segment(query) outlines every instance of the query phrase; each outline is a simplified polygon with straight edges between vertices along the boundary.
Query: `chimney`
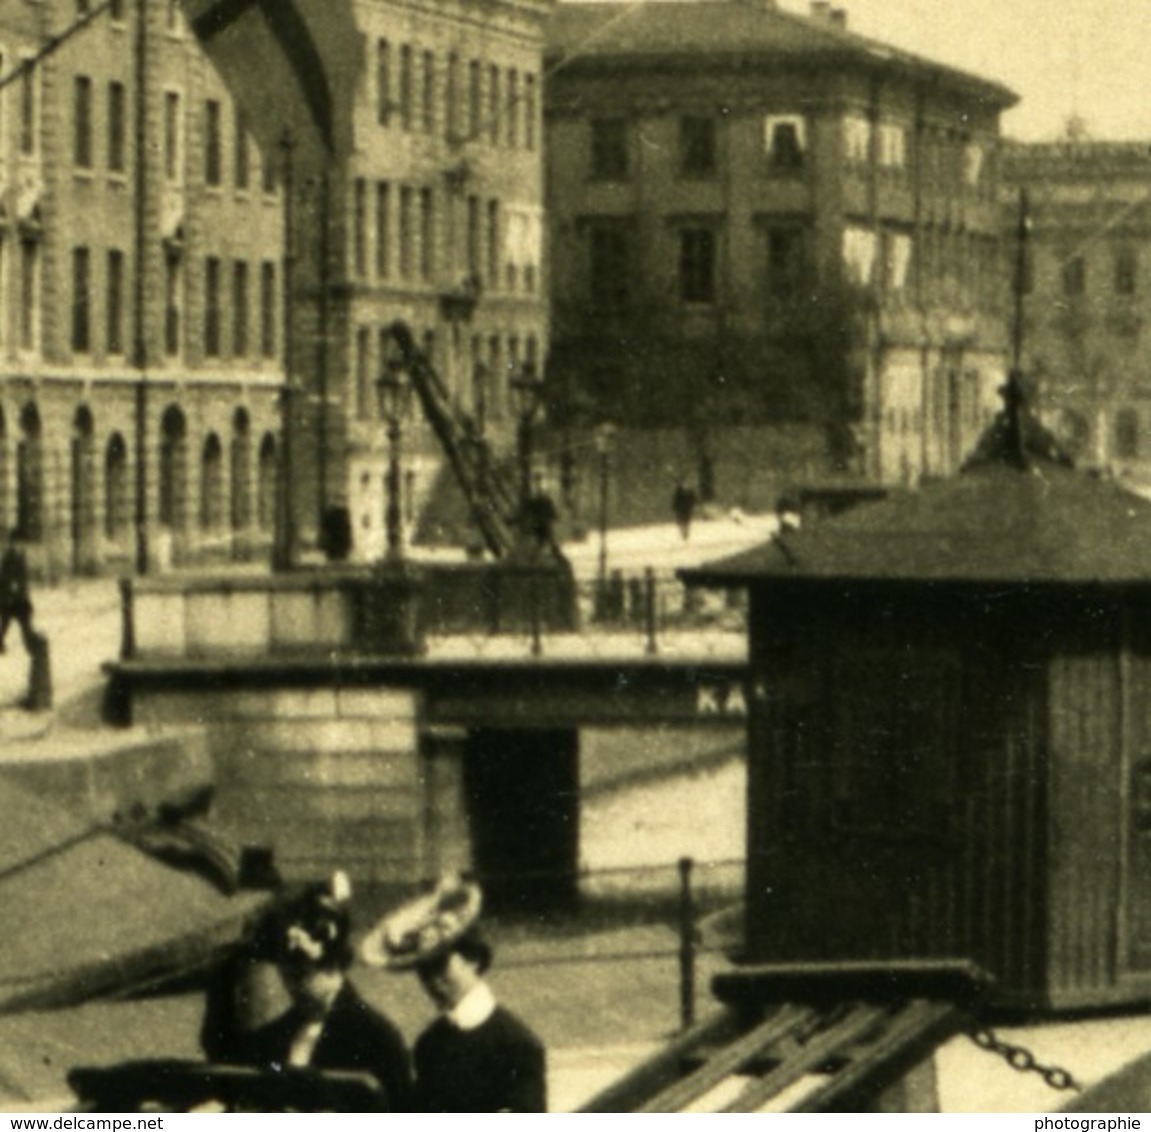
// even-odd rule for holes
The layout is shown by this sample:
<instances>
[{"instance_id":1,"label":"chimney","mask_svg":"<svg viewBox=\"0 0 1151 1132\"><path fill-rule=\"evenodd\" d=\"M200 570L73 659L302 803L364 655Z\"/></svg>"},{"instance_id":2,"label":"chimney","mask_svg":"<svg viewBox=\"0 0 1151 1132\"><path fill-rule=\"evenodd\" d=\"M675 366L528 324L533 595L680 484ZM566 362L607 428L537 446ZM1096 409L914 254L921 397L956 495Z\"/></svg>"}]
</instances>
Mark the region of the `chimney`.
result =
<instances>
[{"instance_id":1,"label":"chimney","mask_svg":"<svg viewBox=\"0 0 1151 1132\"><path fill-rule=\"evenodd\" d=\"M846 9L842 8L833 8L830 12L830 18L833 25L842 30L846 30L848 25L848 14Z\"/></svg>"}]
</instances>

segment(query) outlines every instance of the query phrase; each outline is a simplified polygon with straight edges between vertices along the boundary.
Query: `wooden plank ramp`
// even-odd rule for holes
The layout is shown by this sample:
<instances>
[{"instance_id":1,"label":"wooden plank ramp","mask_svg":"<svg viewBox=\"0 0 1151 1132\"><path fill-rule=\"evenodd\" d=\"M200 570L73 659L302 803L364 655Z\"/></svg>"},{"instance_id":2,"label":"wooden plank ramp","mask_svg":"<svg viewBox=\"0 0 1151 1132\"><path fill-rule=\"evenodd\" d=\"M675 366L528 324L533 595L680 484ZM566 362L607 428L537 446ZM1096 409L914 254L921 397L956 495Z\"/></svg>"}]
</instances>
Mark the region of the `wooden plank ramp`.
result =
<instances>
[{"instance_id":1,"label":"wooden plank ramp","mask_svg":"<svg viewBox=\"0 0 1151 1132\"><path fill-rule=\"evenodd\" d=\"M709 1018L674 1038L667 1045L583 1106L581 1112L937 1111L933 1054L939 1045L970 1026L970 1010L989 983L981 972L967 964L905 962L897 964L793 964L747 967L716 976L712 989L721 1006Z\"/></svg>"}]
</instances>

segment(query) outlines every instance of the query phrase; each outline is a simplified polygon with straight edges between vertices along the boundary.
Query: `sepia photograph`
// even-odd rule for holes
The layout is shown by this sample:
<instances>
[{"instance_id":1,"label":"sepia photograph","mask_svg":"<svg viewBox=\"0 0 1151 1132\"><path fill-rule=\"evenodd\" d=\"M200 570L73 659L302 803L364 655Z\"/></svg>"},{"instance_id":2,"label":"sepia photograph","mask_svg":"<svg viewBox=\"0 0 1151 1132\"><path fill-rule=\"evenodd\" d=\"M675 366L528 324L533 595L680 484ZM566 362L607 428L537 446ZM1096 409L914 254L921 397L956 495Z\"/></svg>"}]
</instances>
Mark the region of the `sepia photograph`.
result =
<instances>
[{"instance_id":1,"label":"sepia photograph","mask_svg":"<svg viewBox=\"0 0 1151 1132\"><path fill-rule=\"evenodd\" d=\"M0 0L0 911L0 1113L1112 1113L1151 1112L1151 95L1151 20L1133 0Z\"/></svg>"}]
</instances>

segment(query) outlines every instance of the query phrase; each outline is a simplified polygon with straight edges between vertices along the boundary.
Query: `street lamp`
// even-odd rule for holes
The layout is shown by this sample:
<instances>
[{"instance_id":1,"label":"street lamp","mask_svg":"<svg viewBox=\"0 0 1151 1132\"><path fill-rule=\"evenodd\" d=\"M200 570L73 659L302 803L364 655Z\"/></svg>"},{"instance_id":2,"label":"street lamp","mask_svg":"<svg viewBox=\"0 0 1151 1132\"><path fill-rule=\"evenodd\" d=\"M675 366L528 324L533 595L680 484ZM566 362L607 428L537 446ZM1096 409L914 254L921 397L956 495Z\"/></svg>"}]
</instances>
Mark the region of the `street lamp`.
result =
<instances>
[{"instance_id":1,"label":"street lamp","mask_svg":"<svg viewBox=\"0 0 1151 1132\"><path fill-rule=\"evenodd\" d=\"M607 549L609 485L609 477L611 457L614 449L616 429L613 423L605 422L595 430L594 445L599 458L599 519L600 537L598 575L598 586L602 602L606 597L607 571Z\"/></svg>"},{"instance_id":2,"label":"street lamp","mask_svg":"<svg viewBox=\"0 0 1151 1132\"><path fill-rule=\"evenodd\" d=\"M521 510L525 512L532 493L531 475L532 471L532 457L533 427L536 416L542 402L543 388L532 364L528 362L521 367L519 374L512 378L509 384L514 407L517 415L517 451L520 468L520 498Z\"/></svg>"},{"instance_id":3,"label":"street lamp","mask_svg":"<svg viewBox=\"0 0 1151 1132\"><path fill-rule=\"evenodd\" d=\"M385 484L385 511L384 518L386 545L386 562L400 562L404 556L402 528L400 459L403 422L408 414L413 388L407 377L405 364L400 357L390 357L385 360L377 385L379 416L387 425L388 463Z\"/></svg>"}]
</instances>

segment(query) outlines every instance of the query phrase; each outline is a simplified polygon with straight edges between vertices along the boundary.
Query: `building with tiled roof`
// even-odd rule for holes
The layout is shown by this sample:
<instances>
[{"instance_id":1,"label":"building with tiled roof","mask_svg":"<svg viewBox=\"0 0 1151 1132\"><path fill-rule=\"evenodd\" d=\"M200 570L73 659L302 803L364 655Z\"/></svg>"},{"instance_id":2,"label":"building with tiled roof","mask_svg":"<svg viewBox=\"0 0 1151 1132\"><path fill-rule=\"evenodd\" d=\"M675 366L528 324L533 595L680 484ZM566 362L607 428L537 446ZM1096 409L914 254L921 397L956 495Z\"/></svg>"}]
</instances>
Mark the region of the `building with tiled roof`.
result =
<instances>
[{"instance_id":1,"label":"building with tiled roof","mask_svg":"<svg viewBox=\"0 0 1151 1132\"><path fill-rule=\"evenodd\" d=\"M819 3L804 17L755 0L634 4L562 3L549 24L546 98L548 203L552 261L553 331L549 378L558 399L632 422L680 423L703 435L726 422L804 421L824 427L834 464L881 482L907 482L956 469L994 407L1003 375L1005 299L997 208L999 115L1016 100L1005 87L854 35L843 12Z\"/></svg>"}]
</instances>

